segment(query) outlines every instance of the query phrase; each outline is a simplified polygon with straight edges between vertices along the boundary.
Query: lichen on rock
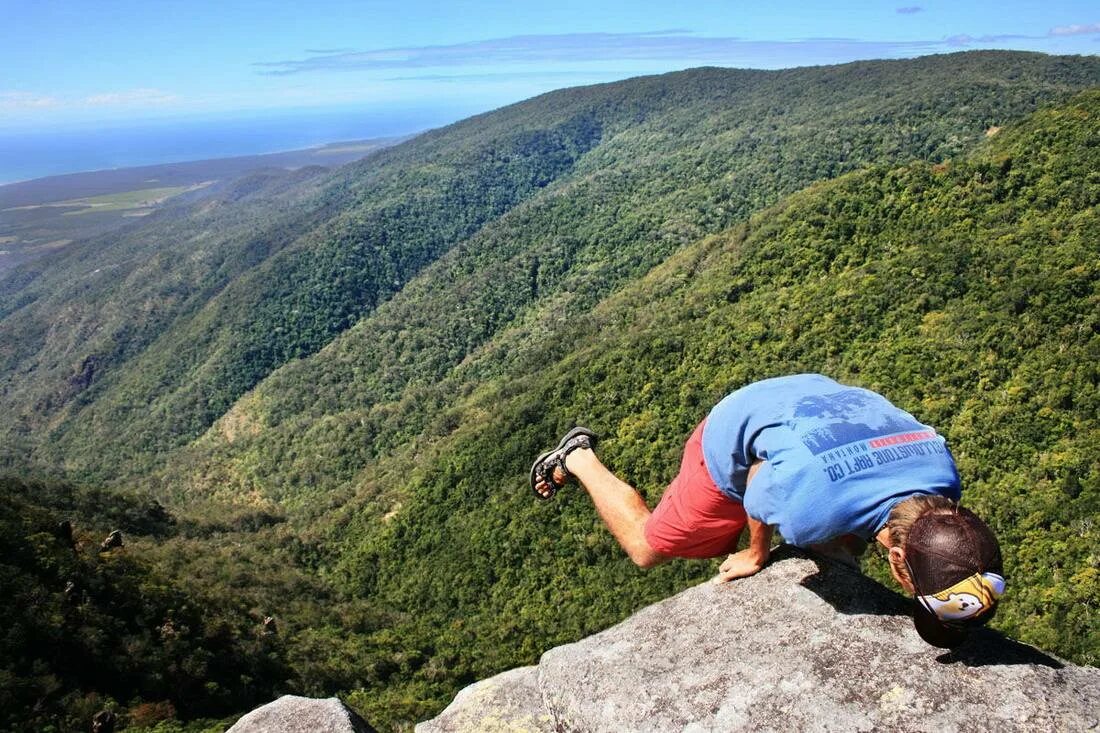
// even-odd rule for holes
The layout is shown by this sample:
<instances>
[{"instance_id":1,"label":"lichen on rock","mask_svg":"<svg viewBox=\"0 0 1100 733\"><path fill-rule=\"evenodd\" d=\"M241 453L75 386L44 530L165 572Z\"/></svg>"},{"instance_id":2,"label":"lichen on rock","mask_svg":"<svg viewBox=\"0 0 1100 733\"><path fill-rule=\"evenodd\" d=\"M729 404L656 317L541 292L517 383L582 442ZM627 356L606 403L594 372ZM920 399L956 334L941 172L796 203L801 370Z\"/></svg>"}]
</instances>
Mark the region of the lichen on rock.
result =
<instances>
[{"instance_id":1,"label":"lichen on rock","mask_svg":"<svg viewBox=\"0 0 1100 733\"><path fill-rule=\"evenodd\" d=\"M544 707L537 679L537 668L532 666L510 670L462 689L448 708L437 717L416 727L416 733L458 733L466 731L478 731L482 733L554 733L558 730L553 719Z\"/></svg>"}]
</instances>

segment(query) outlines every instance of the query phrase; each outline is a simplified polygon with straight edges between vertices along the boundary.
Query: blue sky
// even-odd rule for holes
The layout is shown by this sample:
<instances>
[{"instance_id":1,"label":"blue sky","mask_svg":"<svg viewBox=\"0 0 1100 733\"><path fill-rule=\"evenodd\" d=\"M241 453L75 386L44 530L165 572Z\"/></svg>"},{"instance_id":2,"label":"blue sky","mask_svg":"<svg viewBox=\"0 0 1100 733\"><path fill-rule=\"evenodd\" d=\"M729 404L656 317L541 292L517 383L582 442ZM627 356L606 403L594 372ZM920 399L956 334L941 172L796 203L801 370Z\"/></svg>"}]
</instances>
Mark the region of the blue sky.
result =
<instances>
[{"instance_id":1,"label":"blue sky","mask_svg":"<svg viewBox=\"0 0 1100 733\"><path fill-rule=\"evenodd\" d=\"M0 128L73 128L111 121L182 117L220 117L286 109L427 108L452 111L455 118L506 104L552 89L704 65L773 68L832 63L869 58L897 58L981 48L1002 48L1077 54L1100 53L1100 6L1095 2L967 2L935 0L799 2L663 1L556 0L551 3L487 0L377 2L334 0L303 2L108 0L0 0Z\"/></svg>"}]
</instances>

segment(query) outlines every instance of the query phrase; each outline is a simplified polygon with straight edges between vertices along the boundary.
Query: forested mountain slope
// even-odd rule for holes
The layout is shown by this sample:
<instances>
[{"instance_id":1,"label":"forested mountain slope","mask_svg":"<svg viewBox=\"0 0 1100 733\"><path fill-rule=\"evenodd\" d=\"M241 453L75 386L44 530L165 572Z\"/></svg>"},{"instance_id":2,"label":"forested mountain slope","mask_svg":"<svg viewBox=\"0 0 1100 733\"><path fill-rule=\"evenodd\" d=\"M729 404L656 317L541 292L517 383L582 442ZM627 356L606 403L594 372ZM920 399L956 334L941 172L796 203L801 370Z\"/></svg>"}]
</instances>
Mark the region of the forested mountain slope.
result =
<instances>
[{"instance_id":1,"label":"forested mountain slope","mask_svg":"<svg viewBox=\"0 0 1100 733\"><path fill-rule=\"evenodd\" d=\"M1100 250L1100 92L1093 91L991 136L972 156L941 162L877 167L809 187L727 231L692 244L637 282L585 309L566 310L582 296L563 296L514 321L448 372L431 372L396 390L385 378L424 367L415 350L443 344L399 330L402 295L329 348L272 376L170 467L161 489L187 487L233 501L286 500L294 507L309 561L347 595L393 615L385 628L357 631L317 620L291 626L299 641L330 655L310 668L315 679L333 679L333 670L391 658L395 638L416 661L371 686L353 698L380 719L415 718L458 685L534 659L542 649L600 629L633 609L713 573L712 563L679 562L642 574L624 558L581 491L565 491L552 503L536 502L525 485L531 458L574 422L599 430L604 460L654 501L675 470L682 441L715 401L732 389L759 378L812 369L880 391L945 434L960 465L966 503L988 520L1001 539L1011 591L994 624L1005 632L1085 664L1100 660L1096 515L1100 510L1100 479L1095 458L1100 447ZM370 362L368 355L403 343L390 361ZM870 572L888 578L879 558L869 558ZM379 458L358 471L364 453Z\"/></svg>"},{"instance_id":2,"label":"forested mountain slope","mask_svg":"<svg viewBox=\"0 0 1100 733\"><path fill-rule=\"evenodd\" d=\"M222 187L213 198L197 207L173 203L119 232L86 240L9 272L0 282L0 401L8 418L2 429L0 458L25 463L33 449L27 439L39 437L68 405L89 399L88 389L144 350L164 329L196 312L233 280L325 218L316 185L319 168L294 172L255 175Z\"/></svg>"},{"instance_id":3,"label":"forested mountain slope","mask_svg":"<svg viewBox=\"0 0 1100 733\"><path fill-rule=\"evenodd\" d=\"M217 524L180 521L157 502L141 497L50 482L24 481L0 477L0 619L0 731L89 731L92 716L104 709L125 713L118 700L130 708L121 721L141 726L167 719L225 715L269 699L293 677L281 640L264 625L264 605L256 606L259 583L292 584L298 593L324 595L320 584L290 573L276 550L254 551L257 527L278 523L278 517L224 516ZM248 558L218 577L210 537L252 525ZM101 549L101 543L114 529L122 532L122 545ZM247 571L252 589L238 580ZM206 575L207 583L194 581L192 574ZM205 545L202 553L193 552L196 542ZM276 580L271 565L280 569Z\"/></svg>"},{"instance_id":4,"label":"forested mountain slope","mask_svg":"<svg viewBox=\"0 0 1100 733\"><path fill-rule=\"evenodd\" d=\"M0 310L0 401L11 418L3 431L10 461L63 467L72 475L104 481L142 474L201 433L243 394L280 366L315 352L397 293L393 308L361 323L333 352L347 355L322 389L294 387L267 419L365 408L397 398L411 386L435 381L504 329L523 320L537 331L556 318L575 315L698 237L721 230L790 191L872 162L945 158L971 147L989 129L1100 80L1097 60L992 52L770 72L706 69L557 92L440 130L273 196L234 203L212 220L209 208L177 212L175 223L148 222L117 240L91 242L4 280ZM323 454L315 470L318 490L347 481L389 442L371 440L373 428L357 419L322 429L342 432L340 455ZM255 488L266 495L301 494L311 475L274 468Z\"/></svg>"},{"instance_id":5,"label":"forested mountain slope","mask_svg":"<svg viewBox=\"0 0 1100 733\"><path fill-rule=\"evenodd\" d=\"M391 294L433 257L544 185L564 168L592 136L588 127L550 118L542 130L526 131L522 114L504 124L487 125L447 142L428 135L418 147L385 152L277 197L255 195L265 182L247 178L230 191L224 211L201 202L168 230L149 224L116 240L94 240L55 262L43 261L11 276L6 296L2 360L18 437L49 434L52 445L74 421L113 446L108 465L135 472L145 459L204 428L243 392L280 363L314 350ZM56 451L46 463L63 463Z\"/></svg>"}]
</instances>

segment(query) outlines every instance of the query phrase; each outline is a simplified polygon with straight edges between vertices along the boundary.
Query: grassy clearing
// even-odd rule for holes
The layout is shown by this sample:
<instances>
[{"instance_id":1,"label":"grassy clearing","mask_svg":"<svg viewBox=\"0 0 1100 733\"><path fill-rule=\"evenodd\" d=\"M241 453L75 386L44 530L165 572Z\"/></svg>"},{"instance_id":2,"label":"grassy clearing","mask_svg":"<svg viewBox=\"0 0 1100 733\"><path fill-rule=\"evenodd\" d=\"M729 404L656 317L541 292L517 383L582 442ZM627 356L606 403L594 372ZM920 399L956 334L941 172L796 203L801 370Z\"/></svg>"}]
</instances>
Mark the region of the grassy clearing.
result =
<instances>
[{"instance_id":1,"label":"grassy clearing","mask_svg":"<svg viewBox=\"0 0 1100 733\"><path fill-rule=\"evenodd\" d=\"M167 187L148 188L40 204L12 207L4 211L27 211L46 208L69 208L75 210L62 212L66 215L80 214L96 211L121 211L153 207L179 194L208 186L213 182L209 181L192 185Z\"/></svg>"},{"instance_id":2,"label":"grassy clearing","mask_svg":"<svg viewBox=\"0 0 1100 733\"><path fill-rule=\"evenodd\" d=\"M382 147L379 143L371 142L367 142L359 144L335 145L322 147L314 151L318 156L351 153L368 152Z\"/></svg>"},{"instance_id":3,"label":"grassy clearing","mask_svg":"<svg viewBox=\"0 0 1100 733\"><path fill-rule=\"evenodd\" d=\"M63 248L72 242L72 239L57 239L38 245L27 247L22 251L25 253L39 253Z\"/></svg>"},{"instance_id":4,"label":"grassy clearing","mask_svg":"<svg viewBox=\"0 0 1100 733\"><path fill-rule=\"evenodd\" d=\"M120 211L147 208L159 205L168 199L179 194L209 185L208 182L191 186L161 187L116 193L62 202L54 205L80 207L76 210L63 212L67 215L75 215L87 213L94 211Z\"/></svg>"}]
</instances>

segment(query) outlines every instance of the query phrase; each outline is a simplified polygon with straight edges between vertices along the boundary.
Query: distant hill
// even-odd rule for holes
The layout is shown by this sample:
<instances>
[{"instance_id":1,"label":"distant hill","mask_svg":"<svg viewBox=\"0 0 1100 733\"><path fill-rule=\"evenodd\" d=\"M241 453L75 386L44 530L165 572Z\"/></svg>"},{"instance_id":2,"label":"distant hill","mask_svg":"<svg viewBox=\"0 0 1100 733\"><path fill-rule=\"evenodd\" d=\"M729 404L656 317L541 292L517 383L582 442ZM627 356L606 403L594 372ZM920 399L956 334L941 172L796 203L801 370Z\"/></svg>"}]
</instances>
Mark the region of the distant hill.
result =
<instances>
[{"instance_id":1,"label":"distant hill","mask_svg":"<svg viewBox=\"0 0 1100 733\"><path fill-rule=\"evenodd\" d=\"M0 186L0 273L48 252L61 249L74 241L113 231L152 211L167 200L195 200L182 195L193 192L212 193L211 184L226 183L247 173L268 169L297 169L318 166L332 168L360 158L407 138L400 137L341 142L302 150L67 174L47 177Z\"/></svg>"},{"instance_id":2,"label":"distant hill","mask_svg":"<svg viewBox=\"0 0 1100 733\"><path fill-rule=\"evenodd\" d=\"M311 166L332 167L360 159L369 153L403 141L410 136L336 142L315 147L264 154L218 158L74 173L44 177L0 186L0 209L84 198L133 190L153 182L166 186L185 186L205 181L232 178L253 170L268 168L296 169Z\"/></svg>"},{"instance_id":3,"label":"distant hill","mask_svg":"<svg viewBox=\"0 0 1100 733\"><path fill-rule=\"evenodd\" d=\"M968 502L1001 536L1012 593L994 621L1001 630L1084 664L1097 664L1095 518L1100 502L1094 457L1100 448L1097 383L1098 92L1100 59L980 52L775 72L701 69L555 93L434 131L335 172L247 179L205 202L154 213L119 238L91 240L18 269L0 281L0 404L7 415L0 447L9 470L52 471L151 493L194 522L249 512L286 516L277 528L258 527L256 542L211 532L170 563L206 593L245 587L278 617L299 693L345 692L375 725L425 719L471 680L533 661L547 647L579 638L714 571L711 563L678 562L644 574L630 566L579 491L537 504L525 484L530 460L567 426L582 421L603 433L602 457L654 501L673 472L682 441L718 397L754 379L795 371L820 371L882 392L946 435L960 466ZM885 579L881 560L871 557L867 569Z\"/></svg>"}]
</instances>

